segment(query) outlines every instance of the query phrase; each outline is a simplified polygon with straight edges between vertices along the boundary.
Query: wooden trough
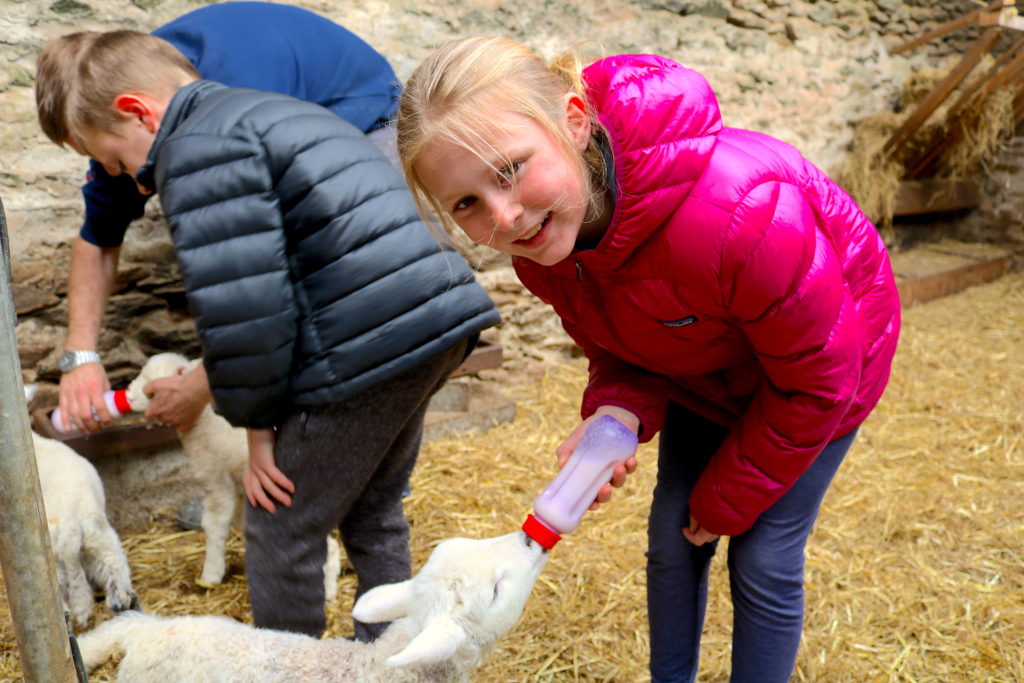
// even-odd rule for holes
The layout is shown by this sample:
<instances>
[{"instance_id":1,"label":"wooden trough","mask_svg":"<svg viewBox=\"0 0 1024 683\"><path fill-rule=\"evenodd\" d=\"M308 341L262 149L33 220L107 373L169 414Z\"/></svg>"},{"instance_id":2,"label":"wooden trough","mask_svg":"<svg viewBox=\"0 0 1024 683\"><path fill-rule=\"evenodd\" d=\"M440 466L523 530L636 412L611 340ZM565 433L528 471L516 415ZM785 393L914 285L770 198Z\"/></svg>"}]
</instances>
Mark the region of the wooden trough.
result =
<instances>
[{"instance_id":1,"label":"wooden trough","mask_svg":"<svg viewBox=\"0 0 1024 683\"><path fill-rule=\"evenodd\" d=\"M41 435L64 442L86 458L94 461L104 457L172 444L178 441L176 431L172 426L158 422L142 419L138 416L123 418L109 428L93 434L73 433L59 433L53 427L50 420L50 409L40 409L32 412L31 417L32 428ZM481 340L460 366L453 371L451 378L475 374L481 370L500 367L504 352L499 344Z\"/></svg>"}]
</instances>

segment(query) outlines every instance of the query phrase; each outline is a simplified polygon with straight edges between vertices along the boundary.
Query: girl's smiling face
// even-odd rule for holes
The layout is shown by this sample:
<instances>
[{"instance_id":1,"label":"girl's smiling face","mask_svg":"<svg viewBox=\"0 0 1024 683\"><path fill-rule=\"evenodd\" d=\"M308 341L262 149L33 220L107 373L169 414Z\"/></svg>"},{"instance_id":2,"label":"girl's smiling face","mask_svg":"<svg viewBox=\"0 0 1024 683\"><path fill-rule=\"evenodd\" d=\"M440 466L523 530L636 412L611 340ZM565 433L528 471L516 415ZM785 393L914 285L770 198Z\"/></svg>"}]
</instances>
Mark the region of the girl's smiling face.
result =
<instances>
[{"instance_id":1,"label":"girl's smiling face","mask_svg":"<svg viewBox=\"0 0 1024 683\"><path fill-rule=\"evenodd\" d=\"M441 140L427 144L413 166L425 188L451 216L458 226L474 241L509 254L530 259L542 265L554 265L569 256L580 238L588 207L588 186L576 160L569 158L564 148L547 129L529 117L499 109L490 119L496 125L485 137L485 145L479 154L456 142ZM578 96L571 95L566 98L566 125L571 139L581 151L589 141L590 125Z\"/></svg>"}]
</instances>

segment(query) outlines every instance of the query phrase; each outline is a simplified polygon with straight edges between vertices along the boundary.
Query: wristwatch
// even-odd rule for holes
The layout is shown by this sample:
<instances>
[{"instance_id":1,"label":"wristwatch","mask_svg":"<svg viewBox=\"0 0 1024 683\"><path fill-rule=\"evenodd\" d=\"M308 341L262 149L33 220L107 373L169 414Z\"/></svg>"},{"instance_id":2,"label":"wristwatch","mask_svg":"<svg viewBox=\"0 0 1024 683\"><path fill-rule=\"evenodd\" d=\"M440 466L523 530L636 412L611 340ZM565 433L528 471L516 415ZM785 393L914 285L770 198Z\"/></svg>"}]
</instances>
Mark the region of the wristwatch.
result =
<instances>
[{"instance_id":1,"label":"wristwatch","mask_svg":"<svg viewBox=\"0 0 1024 683\"><path fill-rule=\"evenodd\" d=\"M59 360L59 368L62 373L66 373L75 368L83 364L90 363L100 363L101 359L99 355L96 351L82 351L64 351Z\"/></svg>"}]
</instances>

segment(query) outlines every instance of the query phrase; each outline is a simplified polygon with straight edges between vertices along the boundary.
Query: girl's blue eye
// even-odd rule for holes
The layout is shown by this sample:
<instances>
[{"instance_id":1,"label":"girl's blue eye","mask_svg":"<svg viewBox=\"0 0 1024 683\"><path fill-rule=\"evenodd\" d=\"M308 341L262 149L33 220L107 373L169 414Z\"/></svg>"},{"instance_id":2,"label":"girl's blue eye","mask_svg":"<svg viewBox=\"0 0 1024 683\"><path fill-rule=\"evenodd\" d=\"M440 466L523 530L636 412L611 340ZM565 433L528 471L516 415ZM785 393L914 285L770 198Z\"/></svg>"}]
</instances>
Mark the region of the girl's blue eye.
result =
<instances>
[{"instance_id":1,"label":"girl's blue eye","mask_svg":"<svg viewBox=\"0 0 1024 683\"><path fill-rule=\"evenodd\" d=\"M476 201L474 197L466 197L456 202L453 210L458 211L466 208Z\"/></svg>"},{"instance_id":2,"label":"girl's blue eye","mask_svg":"<svg viewBox=\"0 0 1024 683\"><path fill-rule=\"evenodd\" d=\"M515 161L510 164L499 171L500 176L506 181L511 182L514 177L519 171L523 165L523 161Z\"/></svg>"}]
</instances>

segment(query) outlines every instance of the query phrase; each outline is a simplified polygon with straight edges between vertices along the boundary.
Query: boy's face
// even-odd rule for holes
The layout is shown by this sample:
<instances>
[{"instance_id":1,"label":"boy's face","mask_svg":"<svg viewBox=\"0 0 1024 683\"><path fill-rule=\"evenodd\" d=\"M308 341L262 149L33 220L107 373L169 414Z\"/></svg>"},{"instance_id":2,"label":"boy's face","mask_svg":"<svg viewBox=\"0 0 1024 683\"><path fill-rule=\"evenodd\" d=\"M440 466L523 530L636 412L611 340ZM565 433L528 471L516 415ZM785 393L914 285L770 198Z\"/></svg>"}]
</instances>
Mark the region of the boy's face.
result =
<instances>
[{"instance_id":1,"label":"boy's face","mask_svg":"<svg viewBox=\"0 0 1024 683\"><path fill-rule=\"evenodd\" d=\"M103 166L104 170L113 177L127 172L134 178L141 166L145 163L155 137L155 132L151 132L147 127L137 120L127 120L117 124L113 133L91 129L82 134L82 148L71 142L73 148L82 155L90 157ZM137 184L140 192L147 195L150 191Z\"/></svg>"},{"instance_id":2,"label":"boy's face","mask_svg":"<svg viewBox=\"0 0 1024 683\"><path fill-rule=\"evenodd\" d=\"M580 236L587 210L586 185L577 167L551 134L534 120L511 112L499 111L491 117L498 125L486 138L490 145L484 160L464 147L446 140L426 145L415 164L416 171L428 191L435 196L462 230L474 241L512 255L524 257L544 265L552 265L570 256ZM569 117L566 124L573 139L584 139L590 132L577 130L579 124Z\"/></svg>"}]
</instances>

